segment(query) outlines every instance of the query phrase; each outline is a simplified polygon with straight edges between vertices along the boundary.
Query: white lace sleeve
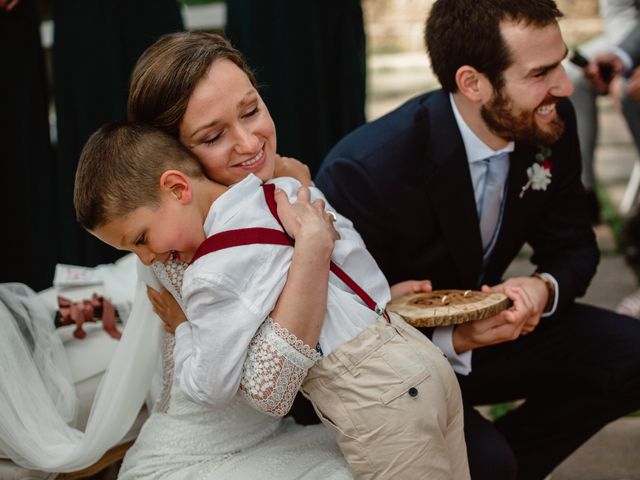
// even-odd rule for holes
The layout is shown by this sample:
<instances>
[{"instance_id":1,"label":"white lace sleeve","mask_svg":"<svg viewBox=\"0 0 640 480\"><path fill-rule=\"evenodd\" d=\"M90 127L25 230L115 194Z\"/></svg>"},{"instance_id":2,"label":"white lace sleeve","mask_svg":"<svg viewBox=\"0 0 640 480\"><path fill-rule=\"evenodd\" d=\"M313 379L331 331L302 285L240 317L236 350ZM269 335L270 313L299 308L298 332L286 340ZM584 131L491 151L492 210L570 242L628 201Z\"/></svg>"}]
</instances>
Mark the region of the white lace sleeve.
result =
<instances>
[{"instance_id":1,"label":"white lace sleeve","mask_svg":"<svg viewBox=\"0 0 640 480\"><path fill-rule=\"evenodd\" d=\"M286 329L280 326L268 318L262 325L250 343L242 377L240 387L243 396L253 407L270 415L277 416L284 416L290 409L299 388L309 369L320 358L320 354L313 348L307 345Z\"/></svg>"}]
</instances>

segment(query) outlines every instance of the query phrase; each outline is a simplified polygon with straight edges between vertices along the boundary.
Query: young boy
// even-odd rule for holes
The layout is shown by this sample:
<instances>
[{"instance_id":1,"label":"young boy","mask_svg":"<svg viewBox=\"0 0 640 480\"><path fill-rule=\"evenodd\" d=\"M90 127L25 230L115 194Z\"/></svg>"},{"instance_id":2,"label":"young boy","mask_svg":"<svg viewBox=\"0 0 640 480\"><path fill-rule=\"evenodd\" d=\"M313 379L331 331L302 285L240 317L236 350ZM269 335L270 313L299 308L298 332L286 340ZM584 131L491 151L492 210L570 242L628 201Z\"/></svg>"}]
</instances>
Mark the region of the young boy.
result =
<instances>
[{"instance_id":1,"label":"young boy","mask_svg":"<svg viewBox=\"0 0 640 480\"><path fill-rule=\"evenodd\" d=\"M150 127L133 125L109 125L96 132L85 145L77 170L74 200L78 219L85 228L111 246L136 253L144 263L165 262L174 254L191 263L184 274L182 294L188 320L176 328L176 374L184 394L198 402L222 407L237 391L249 342L271 312L284 285L293 253L292 241L282 230L273 201L274 184L293 198L301 185L293 179L279 178L265 184L253 174L228 189L206 178L194 156L171 137ZM356 478L422 478L459 480L469 478L464 440L461 401L458 383L445 357L424 336L395 315L383 312L390 295L388 284L349 221L338 215L335 226L341 238L335 242L325 318L318 344L323 357L310 369L301 389L312 402L323 422L336 433L338 442ZM312 188L312 198L322 198L321 192Z\"/></svg>"}]
</instances>

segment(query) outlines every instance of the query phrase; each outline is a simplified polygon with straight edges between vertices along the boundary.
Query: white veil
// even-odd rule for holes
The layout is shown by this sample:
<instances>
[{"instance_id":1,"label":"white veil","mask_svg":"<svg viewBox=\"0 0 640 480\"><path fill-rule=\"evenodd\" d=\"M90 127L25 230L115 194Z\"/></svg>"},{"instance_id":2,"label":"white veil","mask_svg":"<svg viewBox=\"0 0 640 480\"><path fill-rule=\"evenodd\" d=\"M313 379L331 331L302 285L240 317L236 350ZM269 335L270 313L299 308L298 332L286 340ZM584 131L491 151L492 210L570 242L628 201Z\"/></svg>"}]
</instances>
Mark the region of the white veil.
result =
<instances>
[{"instance_id":1,"label":"white veil","mask_svg":"<svg viewBox=\"0 0 640 480\"><path fill-rule=\"evenodd\" d=\"M101 382L92 406L86 428L83 432L68 425L75 412L75 394L62 344L54 331L52 319L39 298L24 285L0 285L0 364L4 367L0 384L0 448L16 463L27 468L58 472L67 472L82 469L94 463L123 437L131 427L145 400L159 356L162 323L154 313L147 298L145 283L158 288L158 282L151 272L138 263L138 277L133 306L114 356Z\"/></svg>"}]
</instances>

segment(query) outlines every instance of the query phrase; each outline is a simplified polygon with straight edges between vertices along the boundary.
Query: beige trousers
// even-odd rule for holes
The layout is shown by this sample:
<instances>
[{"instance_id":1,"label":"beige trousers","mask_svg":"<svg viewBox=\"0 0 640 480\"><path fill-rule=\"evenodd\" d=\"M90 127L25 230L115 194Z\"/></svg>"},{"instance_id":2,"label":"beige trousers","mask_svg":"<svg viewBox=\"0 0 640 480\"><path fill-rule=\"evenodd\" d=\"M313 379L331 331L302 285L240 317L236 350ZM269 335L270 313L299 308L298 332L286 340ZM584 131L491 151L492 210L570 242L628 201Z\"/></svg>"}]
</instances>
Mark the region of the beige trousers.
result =
<instances>
[{"instance_id":1,"label":"beige trousers","mask_svg":"<svg viewBox=\"0 0 640 480\"><path fill-rule=\"evenodd\" d=\"M337 442L350 466L355 479L386 479L465 480L470 478L463 429L463 411L460 391L456 377L443 354L421 333L409 325L400 316L390 313L390 322L382 316L354 339L342 345L315 365L309 372L301 387L303 394L310 399L323 423L336 433Z\"/></svg>"}]
</instances>

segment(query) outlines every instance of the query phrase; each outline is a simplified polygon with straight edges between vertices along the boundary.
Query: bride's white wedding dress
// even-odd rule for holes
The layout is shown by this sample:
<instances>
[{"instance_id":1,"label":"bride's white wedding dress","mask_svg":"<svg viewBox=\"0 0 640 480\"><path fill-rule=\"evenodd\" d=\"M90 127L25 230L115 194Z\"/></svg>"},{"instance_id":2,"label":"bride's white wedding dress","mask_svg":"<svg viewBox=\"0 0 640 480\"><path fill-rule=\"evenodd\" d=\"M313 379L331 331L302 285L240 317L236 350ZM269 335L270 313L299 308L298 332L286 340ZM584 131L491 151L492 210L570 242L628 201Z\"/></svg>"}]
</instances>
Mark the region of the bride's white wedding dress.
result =
<instances>
[{"instance_id":1,"label":"bride's white wedding dress","mask_svg":"<svg viewBox=\"0 0 640 480\"><path fill-rule=\"evenodd\" d=\"M351 479L350 471L330 432L323 425L303 426L295 424L292 418L284 419L267 415L251 407L240 392L229 405L221 409L211 409L192 402L184 396L173 379L173 366L172 359L173 337L167 336L164 345L165 390L154 411L143 427L135 443L127 453L119 475L119 479L222 479L226 480L243 479ZM174 264L161 267L154 266L154 270L163 285L178 299L182 273L179 265Z\"/></svg>"},{"instance_id":2,"label":"bride's white wedding dress","mask_svg":"<svg viewBox=\"0 0 640 480\"><path fill-rule=\"evenodd\" d=\"M239 395L225 409L211 410L191 402L174 387L167 413L153 413L145 424L134 445L127 454L119 478L124 479L252 479L351 479L348 468L330 432L322 425L303 427L295 424L291 418L283 419L269 416L250 408Z\"/></svg>"}]
</instances>

